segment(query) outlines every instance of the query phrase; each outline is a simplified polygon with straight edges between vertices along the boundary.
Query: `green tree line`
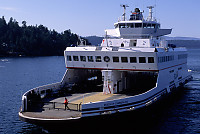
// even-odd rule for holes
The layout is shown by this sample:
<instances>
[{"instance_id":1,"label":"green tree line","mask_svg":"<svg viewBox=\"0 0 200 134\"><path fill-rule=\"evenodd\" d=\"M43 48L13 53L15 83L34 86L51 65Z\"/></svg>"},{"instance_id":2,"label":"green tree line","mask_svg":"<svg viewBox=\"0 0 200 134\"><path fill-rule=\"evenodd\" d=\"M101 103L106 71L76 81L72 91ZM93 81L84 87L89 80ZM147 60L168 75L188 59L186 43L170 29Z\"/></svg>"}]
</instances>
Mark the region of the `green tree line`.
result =
<instances>
[{"instance_id":1,"label":"green tree line","mask_svg":"<svg viewBox=\"0 0 200 134\"><path fill-rule=\"evenodd\" d=\"M9 21L7 23L4 17L1 18L0 19L0 56L17 56L21 55L26 56L46 56L59 55L63 55L65 49L73 44L77 44L77 42L80 42L79 39L78 35L72 33L70 29L60 33L54 30L50 30L46 27L42 25L37 26L28 26L26 25L26 21L22 21L22 25L20 27L17 21L11 17Z\"/></svg>"}]
</instances>

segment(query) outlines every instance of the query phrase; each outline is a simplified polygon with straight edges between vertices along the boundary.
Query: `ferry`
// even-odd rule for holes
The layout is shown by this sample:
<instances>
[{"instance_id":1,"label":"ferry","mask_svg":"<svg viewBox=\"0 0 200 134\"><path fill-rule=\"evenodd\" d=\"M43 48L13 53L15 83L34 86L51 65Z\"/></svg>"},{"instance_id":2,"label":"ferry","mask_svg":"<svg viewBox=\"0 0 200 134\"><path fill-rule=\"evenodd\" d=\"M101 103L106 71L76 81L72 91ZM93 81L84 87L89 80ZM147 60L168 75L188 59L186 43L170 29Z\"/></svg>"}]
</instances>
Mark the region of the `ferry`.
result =
<instances>
[{"instance_id":1,"label":"ferry","mask_svg":"<svg viewBox=\"0 0 200 134\"><path fill-rule=\"evenodd\" d=\"M55 83L34 88L23 94L21 108L19 112L19 116L22 121L34 123L38 123L65 122L97 117L103 117L107 115L119 115L128 112L134 115L133 111L144 108L147 108L169 94L173 92L179 87L184 85L191 79L191 75L187 67L187 50L183 47L179 48L174 45L167 43L164 36L171 34L172 29L162 29L160 24L153 16L153 6L148 6L149 12L147 19L143 18L143 14L138 7L132 12L129 19L126 18L126 9L127 5L122 5L124 12L123 14L114 25L114 29L109 29L105 30L105 37L102 41L101 45L98 46L84 45L82 41L79 45L72 47L67 47L64 53L66 67L66 71L61 81L62 82Z\"/></svg>"}]
</instances>

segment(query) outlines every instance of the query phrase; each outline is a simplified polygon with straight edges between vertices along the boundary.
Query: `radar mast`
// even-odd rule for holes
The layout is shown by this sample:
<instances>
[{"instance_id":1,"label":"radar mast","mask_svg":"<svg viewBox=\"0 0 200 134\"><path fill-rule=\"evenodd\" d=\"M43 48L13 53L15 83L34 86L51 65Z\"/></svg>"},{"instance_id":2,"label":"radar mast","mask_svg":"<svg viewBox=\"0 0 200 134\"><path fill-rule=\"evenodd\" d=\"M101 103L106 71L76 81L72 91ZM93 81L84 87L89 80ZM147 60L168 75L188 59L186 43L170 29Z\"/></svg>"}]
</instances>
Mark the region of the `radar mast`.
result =
<instances>
[{"instance_id":1,"label":"radar mast","mask_svg":"<svg viewBox=\"0 0 200 134\"><path fill-rule=\"evenodd\" d=\"M149 7L149 15L147 19L149 21L153 21L153 15L152 17L153 11L151 10L155 7L153 6L147 6L148 9Z\"/></svg>"},{"instance_id":2,"label":"radar mast","mask_svg":"<svg viewBox=\"0 0 200 134\"><path fill-rule=\"evenodd\" d=\"M124 5L119 5L124 8L124 12L122 16L123 16L123 20L125 21L126 19L125 15L126 17L126 7L130 7L127 5L122 4Z\"/></svg>"}]
</instances>

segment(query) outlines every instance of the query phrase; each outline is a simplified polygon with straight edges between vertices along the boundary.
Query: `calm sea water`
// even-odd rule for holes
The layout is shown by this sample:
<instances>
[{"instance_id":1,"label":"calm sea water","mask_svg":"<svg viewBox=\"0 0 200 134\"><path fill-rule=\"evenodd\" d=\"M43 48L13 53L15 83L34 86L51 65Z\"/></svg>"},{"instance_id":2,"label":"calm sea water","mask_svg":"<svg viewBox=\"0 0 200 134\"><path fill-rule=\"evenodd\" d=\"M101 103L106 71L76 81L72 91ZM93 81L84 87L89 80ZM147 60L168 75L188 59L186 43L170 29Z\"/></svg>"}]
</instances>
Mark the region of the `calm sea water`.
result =
<instances>
[{"instance_id":1,"label":"calm sea water","mask_svg":"<svg viewBox=\"0 0 200 134\"><path fill-rule=\"evenodd\" d=\"M52 57L45 57L23 58L25 57L17 58L0 58L0 133L51 133L51 131L38 126L27 123L20 121L18 117L18 113L21 103L21 97L23 93L32 88L39 86L56 82L60 81L62 78L66 69L65 67L64 58L61 56L56 56ZM172 103L167 106L167 108L159 112L159 114L153 116L157 117L152 121L147 119L142 121L151 123L150 127L147 127L148 124L144 124L141 128L146 128L145 132L149 133L160 134L180 134L178 133L184 134L188 133L189 134L200 133L200 68L200 49L189 49L188 66L192 72L194 79L186 85L186 89L184 89L182 94L175 99ZM130 133L134 133L134 126L137 122L132 121L132 125L133 123L133 127L125 127L120 130L126 129L126 132Z\"/></svg>"}]
</instances>

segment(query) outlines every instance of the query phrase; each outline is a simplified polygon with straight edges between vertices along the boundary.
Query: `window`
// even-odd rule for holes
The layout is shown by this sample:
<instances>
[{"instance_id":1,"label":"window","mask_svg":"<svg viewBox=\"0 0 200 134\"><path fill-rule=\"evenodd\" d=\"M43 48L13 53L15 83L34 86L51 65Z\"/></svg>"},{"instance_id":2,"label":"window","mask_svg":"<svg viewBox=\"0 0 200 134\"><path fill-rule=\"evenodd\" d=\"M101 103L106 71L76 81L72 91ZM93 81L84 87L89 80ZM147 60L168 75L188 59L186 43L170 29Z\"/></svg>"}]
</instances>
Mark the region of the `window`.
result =
<instances>
[{"instance_id":1,"label":"window","mask_svg":"<svg viewBox=\"0 0 200 134\"><path fill-rule=\"evenodd\" d=\"M165 61L169 61L169 56L166 56L167 60Z\"/></svg>"},{"instance_id":2,"label":"window","mask_svg":"<svg viewBox=\"0 0 200 134\"><path fill-rule=\"evenodd\" d=\"M146 58L144 57L139 57L139 63L146 63Z\"/></svg>"},{"instance_id":3,"label":"window","mask_svg":"<svg viewBox=\"0 0 200 134\"><path fill-rule=\"evenodd\" d=\"M158 57L158 63L162 62L160 61L160 57Z\"/></svg>"},{"instance_id":4,"label":"window","mask_svg":"<svg viewBox=\"0 0 200 134\"><path fill-rule=\"evenodd\" d=\"M160 63L164 62L173 61L174 60L174 56L173 55L171 56L166 56L158 57L158 62Z\"/></svg>"},{"instance_id":5,"label":"window","mask_svg":"<svg viewBox=\"0 0 200 134\"><path fill-rule=\"evenodd\" d=\"M95 56L96 62L101 62L101 56Z\"/></svg>"},{"instance_id":6,"label":"window","mask_svg":"<svg viewBox=\"0 0 200 134\"><path fill-rule=\"evenodd\" d=\"M120 26L117 24L113 26L116 28L118 28Z\"/></svg>"},{"instance_id":7,"label":"window","mask_svg":"<svg viewBox=\"0 0 200 134\"><path fill-rule=\"evenodd\" d=\"M126 57L121 57L121 62L123 63L127 63L128 62L128 58Z\"/></svg>"},{"instance_id":8,"label":"window","mask_svg":"<svg viewBox=\"0 0 200 134\"><path fill-rule=\"evenodd\" d=\"M142 23L135 23L135 28L141 28L142 27Z\"/></svg>"},{"instance_id":9,"label":"window","mask_svg":"<svg viewBox=\"0 0 200 134\"><path fill-rule=\"evenodd\" d=\"M113 57L113 62L119 62L119 57Z\"/></svg>"},{"instance_id":10,"label":"window","mask_svg":"<svg viewBox=\"0 0 200 134\"><path fill-rule=\"evenodd\" d=\"M79 61L78 56L73 56L73 60L75 61Z\"/></svg>"},{"instance_id":11,"label":"window","mask_svg":"<svg viewBox=\"0 0 200 134\"><path fill-rule=\"evenodd\" d=\"M125 24L119 24L119 28L125 28Z\"/></svg>"},{"instance_id":12,"label":"window","mask_svg":"<svg viewBox=\"0 0 200 134\"><path fill-rule=\"evenodd\" d=\"M80 60L84 62L86 62L86 56L80 56Z\"/></svg>"},{"instance_id":13,"label":"window","mask_svg":"<svg viewBox=\"0 0 200 134\"><path fill-rule=\"evenodd\" d=\"M149 28L153 27L152 26L149 22L146 27Z\"/></svg>"},{"instance_id":14,"label":"window","mask_svg":"<svg viewBox=\"0 0 200 134\"><path fill-rule=\"evenodd\" d=\"M67 61L72 61L72 59L70 55L67 55Z\"/></svg>"},{"instance_id":15,"label":"window","mask_svg":"<svg viewBox=\"0 0 200 134\"><path fill-rule=\"evenodd\" d=\"M137 63L137 61L136 57L130 57L130 63Z\"/></svg>"},{"instance_id":16,"label":"window","mask_svg":"<svg viewBox=\"0 0 200 134\"><path fill-rule=\"evenodd\" d=\"M156 28L156 24L152 24L152 28Z\"/></svg>"},{"instance_id":17,"label":"window","mask_svg":"<svg viewBox=\"0 0 200 134\"><path fill-rule=\"evenodd\" d=\"M143 23L143 28L147 28L147 24L145 23Z\"/></svg>"},{"instance_id":18,"label":"window","mask_svg":"<svg viewBox=\"0 0 200 134\"><path fill-rule=\"evenodd\" d=\"M154 63L154 57L148 57L148 63Z\"/></svg>"},{"instance_id":19,"label":"window","mask_svg":"<svg viewBox=\"0 0 200 134\"><path fill-rule=\"evenodd\" d=\"M174 56L172 55L170 56L166 56L158 57L158 63L166 62L171 61L175 60L174 59Z\"/></svg>"},{"instance_id":20,"label":"window","mask_svg":"<svg viewBox=\"0 0 200 134\"><path fill-rule=\"evenodd\" d=\"M94 56L87 56L88 58L88 62L94 62L93 57Z\"/></svg>"},{"instance_id":21,"label":"window","mask_svg":"<svg viewBox=\"0 0 200 134\"><path fill-rule=\"evenodd\" d=\"M133 28L134 27L134 23L129 23L127 24L128 28Z\"/></svg>"}]
</instances>

